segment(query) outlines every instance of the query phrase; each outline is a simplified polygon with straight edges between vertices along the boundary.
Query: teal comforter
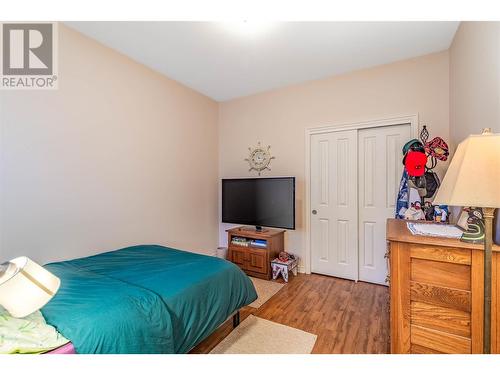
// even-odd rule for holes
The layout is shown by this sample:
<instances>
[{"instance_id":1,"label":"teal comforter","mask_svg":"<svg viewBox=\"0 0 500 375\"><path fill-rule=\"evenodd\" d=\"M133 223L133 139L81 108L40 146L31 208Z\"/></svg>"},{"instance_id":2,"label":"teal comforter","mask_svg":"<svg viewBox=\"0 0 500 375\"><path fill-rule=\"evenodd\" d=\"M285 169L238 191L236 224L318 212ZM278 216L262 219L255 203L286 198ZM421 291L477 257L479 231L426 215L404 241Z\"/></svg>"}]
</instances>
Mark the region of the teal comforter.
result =
<instances>
[{"instance_id":1,"label":"teal comforter","mask_svg":"<svg viewBox=\"0 0 500 375\"><path fill-rule=\"evenodd\" d=\"M62 280L59 292L42 310L45 319L74 344L77 353L185 353L209 335L233 313L240 308L254 301L258 297L249 278L235 264L216 258L154 245L144 245L131 247L89 257L49 264L44 266Z\"/></svg>"}]
</instances>

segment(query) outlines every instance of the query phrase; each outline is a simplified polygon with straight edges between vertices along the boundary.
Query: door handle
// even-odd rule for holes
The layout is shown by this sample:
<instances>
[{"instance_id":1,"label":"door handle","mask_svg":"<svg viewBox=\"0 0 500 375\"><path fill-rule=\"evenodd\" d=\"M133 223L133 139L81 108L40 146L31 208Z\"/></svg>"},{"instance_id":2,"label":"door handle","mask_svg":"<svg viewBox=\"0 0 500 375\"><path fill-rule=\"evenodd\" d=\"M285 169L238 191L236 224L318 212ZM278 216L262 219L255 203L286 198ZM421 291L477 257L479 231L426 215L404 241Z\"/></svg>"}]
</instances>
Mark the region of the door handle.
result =
<instances>
[{"instance_id":1,"label":"door handle","mask_svg":"<svg viewBox=\"0 0 500 375\"><path fill-rule=\"evenodd\" d=\"M312 214L315 215L317 214L317 210L312 210Z\"/></svg>"}]
</instances>

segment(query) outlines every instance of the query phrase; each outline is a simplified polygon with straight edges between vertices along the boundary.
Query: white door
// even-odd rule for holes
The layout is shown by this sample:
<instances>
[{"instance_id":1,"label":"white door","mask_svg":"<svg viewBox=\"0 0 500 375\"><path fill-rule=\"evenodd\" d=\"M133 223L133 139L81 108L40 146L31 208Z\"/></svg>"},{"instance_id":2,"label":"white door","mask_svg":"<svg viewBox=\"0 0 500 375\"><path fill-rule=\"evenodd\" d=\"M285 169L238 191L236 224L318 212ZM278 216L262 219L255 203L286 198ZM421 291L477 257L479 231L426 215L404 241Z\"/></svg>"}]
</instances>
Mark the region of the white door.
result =
<instances>
[{"instance_id":1,"label":"white door","mask_svg":"<svg viewBox=\"0 0 500 375\"><path fill-rule=\"evenodd\" d=\"M365 281L381 284L386 284L387 268L387 263L384 257L386 250L386 218L394 217L395 203L403 169L402 160L402 147L411 138L411 128L410 124L391 126L358 130L359 195L359 279Z\"/></svg>"},{"instance_id":2,"label":"white door","mask_svg":"<svg viewBox=\"0 0 500 375\"><path fill-rule=\"evenodd\" d=\"M357 179L357 149L358 143L356 130L311 135L311 160L311 214L311 268L312 272L356 280L358 276L358 256Z\"/></svg>"}]
</instances>

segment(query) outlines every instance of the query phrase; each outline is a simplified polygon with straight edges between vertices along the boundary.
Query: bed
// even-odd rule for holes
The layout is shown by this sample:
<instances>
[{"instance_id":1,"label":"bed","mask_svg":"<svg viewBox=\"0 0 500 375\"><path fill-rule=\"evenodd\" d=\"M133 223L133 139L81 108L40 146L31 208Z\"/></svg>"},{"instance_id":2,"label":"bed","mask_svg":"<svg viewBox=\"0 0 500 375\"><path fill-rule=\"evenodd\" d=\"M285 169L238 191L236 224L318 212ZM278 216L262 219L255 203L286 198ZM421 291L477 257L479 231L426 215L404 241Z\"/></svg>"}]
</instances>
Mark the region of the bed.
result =
<instances>
[{"instance_id":1,"label":"bed","mask_svg":"<svg viewBox=\"0 0 500 375\"><path fill-rule=\"evenodd\" d=\"M78 259L48 264L44 266L61 279L61 286L57 294L41 311L47 322L70 340L77 353L186 353L209 335L230 316L257 298L252 282L236 265L221 259L154 245L141 245Z\"/></svg>"}]
</instances>

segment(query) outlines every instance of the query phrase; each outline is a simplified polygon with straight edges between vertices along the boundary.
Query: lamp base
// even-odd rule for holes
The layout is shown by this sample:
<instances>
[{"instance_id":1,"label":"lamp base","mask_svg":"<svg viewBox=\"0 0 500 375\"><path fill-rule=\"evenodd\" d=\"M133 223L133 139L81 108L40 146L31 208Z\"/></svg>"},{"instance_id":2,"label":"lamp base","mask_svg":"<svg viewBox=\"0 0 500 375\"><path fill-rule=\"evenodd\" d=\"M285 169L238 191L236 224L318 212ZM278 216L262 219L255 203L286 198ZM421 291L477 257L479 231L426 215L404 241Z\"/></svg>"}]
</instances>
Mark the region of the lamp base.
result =
<instances>
[{"instance_id":1,"label":"lamp base","mask_svg":"<svg viewBox=\"0 0 500 375\"><path fill-rule=\"evenodd\" d=\"M484 258L484 306L483 329L483 354L491 354L491 313L492 265L492 224L494 212L494 208L483 208L485 224Z\"/></svg>"}]
</instances>

